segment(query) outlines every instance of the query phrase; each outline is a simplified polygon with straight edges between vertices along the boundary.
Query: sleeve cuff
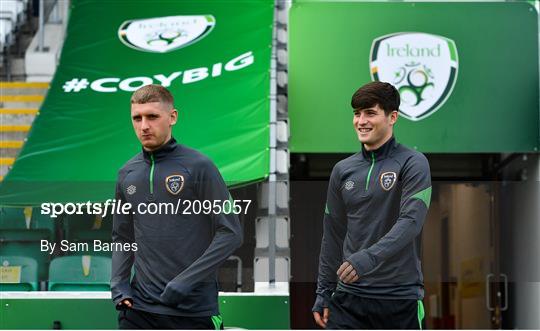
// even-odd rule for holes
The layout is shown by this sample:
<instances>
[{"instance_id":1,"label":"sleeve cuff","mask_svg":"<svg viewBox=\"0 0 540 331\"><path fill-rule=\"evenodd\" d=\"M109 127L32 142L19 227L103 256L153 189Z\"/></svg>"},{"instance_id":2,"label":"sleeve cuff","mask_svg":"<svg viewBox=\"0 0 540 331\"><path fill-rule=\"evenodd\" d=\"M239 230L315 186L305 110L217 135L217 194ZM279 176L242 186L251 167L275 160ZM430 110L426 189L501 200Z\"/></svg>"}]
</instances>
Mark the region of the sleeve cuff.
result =
<instances>
[{"instance_id":1,"label":"sleeve cuff","mask_svg":"<svg viewBox=\"0 0 540 331\"><path fill-rule=\"evenodd\" d=\"M126 299L132 299L133 301L133 297L131 287L128 283L118 283L114 284L114 282L111 287L111 291L112 299L115 305Z\"/></svg>"},{"instance_id":2,"label":"sleeve cuff","mask_svg":"<svg viewBox=\"0 0 540 331\"><path fill-rule=\"evenodd\" d=\"M323 312L323 309L328 307L329 298L325 298L325 297L319 294L318 294L315 301L314 305L312 309L312 312Z\"/></svg>"},{"instance_id":3,"label":"sleeve cuff","mask_svg":"<svg viewBox=\"0 0 540 331\"><path fill-rule=\"evenodd\" d=\"M116 306L124 300L129 299L132 301L133 301L133 298L131 296L125 295L121 295L123 296L120 296L114 299L113 301L115 305Z\"/></svg>"},{"instance_id":4,"label":"sleeve cuff","mask_svg":"<svg viewBox=\"0 0 540 331\"><path fill-rule=\"evenodd\" d=\"M360 277L365 274L371 271L376 266L375 262L371 259L366 250L362 250L353 254L346 259L354 268Z\"/></svg>"}]
</instances>

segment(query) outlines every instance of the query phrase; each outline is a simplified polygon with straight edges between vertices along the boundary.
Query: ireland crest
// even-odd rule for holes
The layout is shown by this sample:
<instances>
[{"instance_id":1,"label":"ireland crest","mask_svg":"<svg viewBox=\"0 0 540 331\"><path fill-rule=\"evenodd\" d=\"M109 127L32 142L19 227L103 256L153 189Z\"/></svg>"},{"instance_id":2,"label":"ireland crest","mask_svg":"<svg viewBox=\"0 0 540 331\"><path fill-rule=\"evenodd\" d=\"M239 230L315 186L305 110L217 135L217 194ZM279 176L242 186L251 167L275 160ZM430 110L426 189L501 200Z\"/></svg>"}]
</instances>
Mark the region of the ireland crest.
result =
<instances>
[{"instance_id":1,"label":"ireland crest","mask_svg":"<svg viewBox=\"0 0 540 331\"><path fill-rule=\"evenodd\" d=\"M181 175L176 174L178 175L173 175L166 177L165 182L166 187L167 191L174 195L177 195L182 189L184 185L184 177Z\"/></svg>"},{"instance_id":2,"label":"ireland crest","mask_svg":"<svg viewBox=\"0 0 540 331\"><path fill-rule=\"evenodd\" d=\"M419 121L435 113L444 104L451 94L456 82L458 71L458 53L454 41L445 37L431 34L415 32L407 33L401 32L380 37L374 40L371 48L370 61L371 75L373 80L391 83L398 89L401 99L401 103L399 111L402 116L414 121Z\"/></svg>"},{"instance_id":3,"label":"ireland crest","mask_svg":"<svg viewBox=\"0 0 540 331\"><path fill-rule=\"evenodd\" d=\"M196 42L203 38L212 30L215 25L215 18L211 15L185 16L181 15L179 16L172 16L143 19L130 20L121 24L118 31L118 35L121 41L128 47L141 51L160 53L166 53L187 46Z\"/></svg>"},{"instance_id":4,"label":"ireland crest","mask_svg":"<svg viewBox=\"0 0 540 331\"><path fill-rule=\"evenodd\" d=\"M394 185L396 181L397 177L396 173L394 172L386 172L380 175L380 184L383 189L387 191L389 191Z\"/></svg>"}]
</instances>

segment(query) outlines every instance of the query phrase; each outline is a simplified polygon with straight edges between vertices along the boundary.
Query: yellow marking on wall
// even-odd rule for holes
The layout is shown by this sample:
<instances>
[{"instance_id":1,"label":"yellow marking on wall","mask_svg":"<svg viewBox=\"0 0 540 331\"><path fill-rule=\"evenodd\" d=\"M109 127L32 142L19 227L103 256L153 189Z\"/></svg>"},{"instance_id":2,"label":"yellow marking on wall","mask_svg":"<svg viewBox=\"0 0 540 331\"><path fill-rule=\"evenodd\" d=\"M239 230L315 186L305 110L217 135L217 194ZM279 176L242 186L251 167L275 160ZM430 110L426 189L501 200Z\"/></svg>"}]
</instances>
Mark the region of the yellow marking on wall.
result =
<instances>
[{"instance_id":1,"label":"yellow marking on wall","mask_svg":"<svg viewBox=\"0 0 540 331\"><path fill-rule=\"evenodd\" d=\"M0 158L0 165L4 165L11 166L14 162L15 158L11 157L5 157Z\"/></svg>"},{"instance_id":2,"label":"yellow marking on wall","mask_svg":"<svg viewBox=\"0 0 540 331\"><path fill-rule=\"evenodd\" d=\"M0 109L0 114L13 115L36 115L39 110L37 109Z\"/></svg>"},{"instance_id":3,"label":"yellow marking on wall","mask_svg":"<svg viewBox=\"0 0 540 331\"><path fill-rule=\"evenodd\" d=\"M0 102L43 102L43 101L45 97L42 95L5 95L1 94L0 97Z\"/></svg>"},{"instance_id":4,"label":"yellow marking on wall","mask_svg":"<svg viewBox=\"0 0 540 331\"><path fill-rule=\"evenodd\" d=\"M29 125L0 125L0 132L25 132L29 131L31 126Z\"/></svg>"},{"instance_id":5,"label":"yellow marking on wall","mask_svg":"<svg viewBox=\"0 0 540 331\"><path fill-rule=\"evenodd\" d=\"M0 141L0 148L21 148L23 144L23 141Z\"/></svg>"},{"instance_id":6,"label":"yellow marking on wall","mask_svg":"<svg viewBox=\"0 0 540 331\"><path fill-rule=\"evenodd\" d=\"M3 89L16 89L25 88L44 89L48 89L50 85L49 83L45 82L0 82L0 88Z\"/></svg>"}]
</instances>

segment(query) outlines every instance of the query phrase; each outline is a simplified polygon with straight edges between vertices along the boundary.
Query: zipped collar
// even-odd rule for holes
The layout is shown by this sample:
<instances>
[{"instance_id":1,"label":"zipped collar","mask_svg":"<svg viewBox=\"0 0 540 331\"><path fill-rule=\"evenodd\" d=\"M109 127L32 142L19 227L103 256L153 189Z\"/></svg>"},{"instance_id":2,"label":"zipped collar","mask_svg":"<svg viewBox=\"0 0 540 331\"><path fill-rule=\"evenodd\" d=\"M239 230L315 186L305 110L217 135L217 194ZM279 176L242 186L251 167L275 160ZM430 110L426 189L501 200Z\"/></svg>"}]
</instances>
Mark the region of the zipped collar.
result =
<instances>
[{"instance_id":1,"label":"zipped collar","mask_svg":"<svg viewBox=\"0 0 540 331\"><path fill-rule=\"evenodd\" d=\"M390 139L377 149L368 151L365 148L363 144L362 145L362 149L361 153L364 159L367 161L371 162L373 158L377 161L387 158L390 153L397 145L397 143L394 136L393 135Z\"/></svg>"},{"instance_id":2,"label":"zipped collar","mask_svg":"<svg viewBox=\"0 0 540 331\"><path fill-rule=\"evenodd\" d=\"M143 149L143 156L146 161L151 162L151 156L152 154L154 160L158 160L164 158L172 152L179 146L173 136L171 139L166 143L156 150L150 152Z\"/></svg>"}]
</instances>

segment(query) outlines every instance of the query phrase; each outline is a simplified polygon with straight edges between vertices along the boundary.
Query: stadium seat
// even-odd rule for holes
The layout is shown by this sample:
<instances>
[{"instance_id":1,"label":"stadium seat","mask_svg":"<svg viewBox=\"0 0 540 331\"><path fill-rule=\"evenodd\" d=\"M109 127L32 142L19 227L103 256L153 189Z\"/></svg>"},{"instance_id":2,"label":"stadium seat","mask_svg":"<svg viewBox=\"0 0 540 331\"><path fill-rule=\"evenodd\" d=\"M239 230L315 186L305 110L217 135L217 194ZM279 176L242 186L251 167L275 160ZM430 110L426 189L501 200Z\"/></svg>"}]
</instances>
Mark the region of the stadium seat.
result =
<instances>
[{"instance_id":1,"label":"stadium seat","mask_svg":"<svg viewBox=\"0 0 540 331\"><path fill-rule=\"evenodd\" d=\"M50 254L46 251L41 251L40 242L42 240L55 241L55 220L46 215L41 215L39 208L25 207L27 208L0 208L0 255L5 256L25 256L30 257L36 260L38 264L38 271L39 279L43 280L47 279L48 264L50 259Z\"/></svg>"},{"instance_id":2,"label":"stadium seat","mask_svg":"<svg viewBox=\"0 0 540 331\"><path fill-rule=\"evenodd\" d=\"M49 291L110 291L111 263L111 259L106 257L86 255L80 256L68 256L56 258L52 260L49 270L49 280L48 287Z\"/></svg>"},{"instance_id":3,"label":"stadium seat","mask_svg":"<svg viewBox=\"0 0 540 331\"><path fill-rule=\"evenodd\" d=\"M16 256L0 256L0 291L38 291L38 264L36 260L30 257Z\"/></svg>"},{"instance_id":4,"label":"stadium seat","mask_svg":"<svg viewBox=\"0 0 540 331\"><path fill-rule=\"evenodd\" d=\"M26 208L0 208L0 240L9 241L38 241L42 239L54 240L55 228L55 221L47 215L41 215L39 208L24 207Z\"/></svg>"},{"instance_id":5,"label":"stadium seat","mask_svg":"<svg viewBox=\"0 0 540 331\"><path fill-rule=\"evenodd\" d=\"M76 243L87 243L91 251L85 252L75 252L72 254L89 254L110 257L112 253L105 251L93 251L93 240L100 240L104 242L111 242L112 222L112 217L109 216L103 219L99 216L93 215L71 215L66 217L64 224L64 229L66 238L69 242Z\"/></svg>"}]
</instances>

